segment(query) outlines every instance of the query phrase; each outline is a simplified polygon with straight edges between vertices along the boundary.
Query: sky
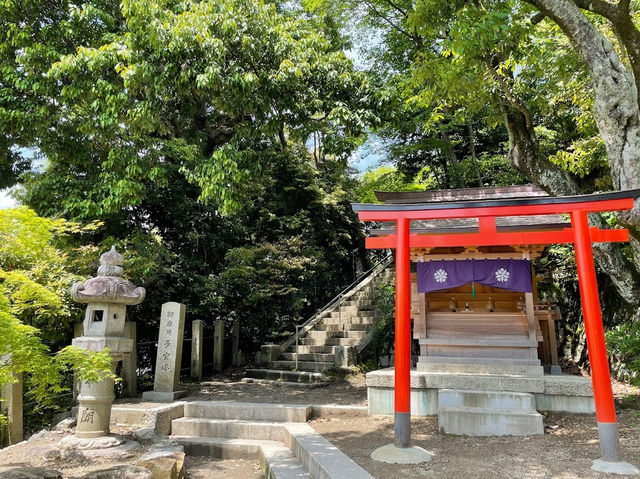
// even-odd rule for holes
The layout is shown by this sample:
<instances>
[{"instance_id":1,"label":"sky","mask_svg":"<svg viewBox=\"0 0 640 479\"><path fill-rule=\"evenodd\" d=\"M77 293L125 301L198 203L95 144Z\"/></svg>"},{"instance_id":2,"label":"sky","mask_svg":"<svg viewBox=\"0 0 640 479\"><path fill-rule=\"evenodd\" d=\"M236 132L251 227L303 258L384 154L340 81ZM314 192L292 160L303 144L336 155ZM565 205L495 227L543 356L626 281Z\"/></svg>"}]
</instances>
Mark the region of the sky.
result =
<instances>
[{"instance_id":1,"label":"sky","mask_svg":"<svg viewBox=\"0 0 640 479\"><path fill-rule=\"evenodd\" d=\"M12 198L8 195L8 190L0 190L0 209L6 209L17 205L17 202Z\"/></svg>"}]
</instances>

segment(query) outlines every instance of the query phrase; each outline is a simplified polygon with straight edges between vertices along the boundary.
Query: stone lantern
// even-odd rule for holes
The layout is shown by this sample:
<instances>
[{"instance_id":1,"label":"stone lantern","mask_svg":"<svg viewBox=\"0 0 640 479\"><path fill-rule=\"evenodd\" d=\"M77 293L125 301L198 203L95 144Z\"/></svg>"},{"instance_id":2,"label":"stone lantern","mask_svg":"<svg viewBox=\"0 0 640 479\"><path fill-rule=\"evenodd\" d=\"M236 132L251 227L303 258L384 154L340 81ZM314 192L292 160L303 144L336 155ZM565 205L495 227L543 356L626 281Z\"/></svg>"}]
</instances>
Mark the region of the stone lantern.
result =
<instances>
[{"instance_id":1,"label":"stone lantern","mask_svg":"<svg viewBox=\"0 0 640 479\"><path fill-rule=\"evenodd\" d=\"M71 293L73 299L78 302L87 304L84 322L84 336L73 339L73 345L92 351L100 351L108 347L112 357L112 367L114 371L118 362L131 352L133 347L133 340L123 336L126 316L126 306L140 304L145 298L145 288L135 287L130 281L123 279L123 257L113 247L110 251L101 255L98 276L81 283L76 283L72 286ZM108 435L112 403L114 399L114 382L111 378L96 382L82 382L78 398L79 404L75 436L67 436L61 444L68 447L87 448L99 448L115 446L124 442L117 437Z\"/></svg>"}]
</instances>

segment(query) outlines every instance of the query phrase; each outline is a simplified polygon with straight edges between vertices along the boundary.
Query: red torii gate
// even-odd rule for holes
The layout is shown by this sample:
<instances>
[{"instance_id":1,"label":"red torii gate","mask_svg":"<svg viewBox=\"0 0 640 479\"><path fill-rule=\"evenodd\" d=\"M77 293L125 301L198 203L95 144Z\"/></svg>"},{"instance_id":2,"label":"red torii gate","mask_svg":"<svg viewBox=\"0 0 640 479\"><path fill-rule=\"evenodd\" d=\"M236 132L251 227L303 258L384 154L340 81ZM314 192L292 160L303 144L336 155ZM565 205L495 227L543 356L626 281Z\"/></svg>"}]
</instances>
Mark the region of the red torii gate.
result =
<instances>
[{"instance_id":1,"label":"red torii gate","mask_svg":"<svg viewBox=\"0 0 640 479\"><path fill-rule=\"evenodd\" d=\"M593 389L602 460L613 463L621 461L619 438L593 257L592 242L625 242L629 240L628 229L599 229L588 225L587 213L628 210L634 207L634 198L640 197L640 190L628 190L610 193L561 197L542 197L413 204L352 204L361 221L395 222L397 232L386 236L366 238L366 248L371 249L396 249L395 388L394 444L396 448L409 448L411 441L410 400L411 339L410 308L410 248L431 247L489 246L574 243L589 358L591 366ZM496 217L546 215L550 214L570 214L572 227L554 231L499 232L496 228ZM410 220L458 219L458 218L479 218L478 233L440 234L418 235L410 233Z\"/></svg>"}]
</instances>

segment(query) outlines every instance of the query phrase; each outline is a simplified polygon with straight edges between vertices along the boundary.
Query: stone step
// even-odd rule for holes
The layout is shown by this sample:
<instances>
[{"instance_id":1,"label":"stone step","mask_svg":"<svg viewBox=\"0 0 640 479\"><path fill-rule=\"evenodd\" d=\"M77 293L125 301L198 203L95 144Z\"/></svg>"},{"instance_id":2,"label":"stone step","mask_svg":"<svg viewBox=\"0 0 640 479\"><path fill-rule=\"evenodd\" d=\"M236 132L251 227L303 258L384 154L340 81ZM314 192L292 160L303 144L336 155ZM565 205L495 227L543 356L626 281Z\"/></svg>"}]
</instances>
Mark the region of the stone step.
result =
<instances>
[{"instance_id":1,"label":"stone step","mask_svg":"<svg viewBox=\"0 0 640 479\"><path fill-rule=\"evenodd\" d=\"M362 338L366 333L366 331L361 331L355 330L351 331L343 330L321 331L315 331L311 330L313 331L309 331L308 336L315 339L340 338Z\"/></svg>"},{"instance_id":2,"label":"stone step","mask_svg":"<svg viewBox=\"0 0 640 479\"><path fill-rule=\"evenodd\" d=\"M471 436L516 436L539 435L544 434L543 416L535 411L527 411L486 408L462 407L439 407L438 414L438 426L441 433L448 434Z\"/></svg>"},{"instance_id":3,"label":"stone step","mask_svg":"<svg viewBox=\"0 0 640 479\"><path fill-rule=\"evenodd\" d=\"M299 359L297 366L297 371L322 372L328 371L334 367L334 362L306 361L300 361ZM274 362L274 368L291 369L291 370L296 369L296 364L295 360L278 360Z\"/></svg>"},{"instance_id":4,"label":"stone step","mask_svg":"<svg viewBox=\"0 0 640 479\"><path fill-rule=\"evenodd\" d=\"M544 368L540 365L540 361L536 359L499 358L465 357L449 357L427 356L420 356L418 360L417 370L421 372L448 373L455 374L514 375L522 375L539 377L544 375Z\"/></svg>"},{"instance_id":5,"label":"stone step","mask_svg":"<svg viewBox=\"0 0 640 479\"><path fill-rule=\"evenodd\" d=\"M174 419L171 424L171 434L181 436L206 437L216 437L234 439L246 439L267 440L284 442L286 439L282 423L263 421L251 421L235 419L215 419L196 417L183 417L185 418Z\"/></svg>"},{"instance_id":6,"label":"stone step","mask_svg":"<svg viewBox=\"0 0 640 479\"><path fill-rule=\"evenodd\" d=\"M297 352L301 354L315 353L330 354L335 354L335 346L311 345L299 345L297 348ZM287 349L287 351L292 353L296 352L296 348L294 344Z\"/></svg>"},{"instance_id":7,"label":"stone step","mask_svg":"<svg viewBox=\"0 0 640 479\"><path fill-rule=\"evenodd\" d=\"M298 354L294 352L287 352L281 354L280 359L291 361L295 361L297 355L299 361L314 361L329 362L333 363L335 356L334 354L318 353L302 353Z\"/></svg>"},{"instance_id":8,"label":"stone step","mask_svg":"<svg viewBox=\"0 0 640 479\"><path fill-rule=\"evenodd\" d=\"M349 323L331 324L327 324L323 323L315 326L313 330L320 331L367 331L372 326L369 324L353 324Z\"/></svg>"},{"instance_id":9,"label":"stone step","mask_svg":"<svg viewBox=\"0 0 640 479\"><path fill-rule=\"evenodd\" d=\"M442 389L438 391L438 404L439 408L453 407L456 408L473 408L494 409L498 411L507 410L529 412L536 412L536 406L534 394L520 392L498 391L461 390L457 389Z\"/></svg>"},{"instance_id":10,"label":"stone step","mask_svg":"<svg viewBox=\"0 0 640 479\"><path fill-rule=\"evenodd\" d=\"M289 449L280 442L272 441L264 441L241 439L180 437L175 435L172 439L185 448L185 452L190 455L209 457L219 459L235 459L244 458L259 459L266 479L313 479L291 453Z\"/></svg>"},{"instance_id":11,"label":"stone step","mask_svg":"<svg viewBox=\"0 0 640 479\"><path fill-rule=\"evenodd\" d=\"M302 338L299 340L299 344L305 346L305 345L310 346L353 346L359 344L361 338L326 338L322 339L306 338Z\"/></svg>"},{"instance_id":12,"label":"stone step","mask_svg":"<svg viewBox=\"0 0 640 479\"><path fill-rule=\"evenodd\" d=\"M474 347L490 347L494 348L503 347L511 347L528 348L532 347L537 348L537 341L531 341L528 339L497 338L487 339L480 337L478 338L421 338L419 341L420 345L437 346L462 346L471 348Z\"/></svg>"},{"instance_id":13,"label":"stone step","mask_svg":"<svg viewBox=\"0 0 640 479\"><path fill-rule=\"evenodd\" d=\"M328 378L324 374L317 372L295 371L276 370L268 369L247 369L245 376L253 378L261 379L278 380L290 382L311 383L315 383L328 381Z\"/></svg>"},{"instance_id":14,"label":"stone step","mask_svg":"<svg viewBox=\"0 0 640 479\"><path fill-rule=\"evenodd\" d=\"M341 318L329 316L331 317L324 318L323 321L324 324L337 324L341 325L343 324L356 325L354 324L370 325L375 323L375 316L355 317L343 317Z\"/></svg>"},{"instance_id":15,"label":"stone step","mask_svg":"<svg viewBox=\"0 0 640 479\"><path fill-rule=\"evenodd\" d=\"M366 306L368 307L359 307L361 308L352 307L340 308L330 313L329 317L375 317L375 308Z\"/></svg>"},{"instance_id":16,"label":"stone step","mask_svg":"<svg viewBox=\"0 0 640 479\"><path fill-rule=\"evenodd\" d=\"M249 403L214 401L191 401L184 404L184 418L206 418L236 420L237 419L257 421L286 422L306 422L311 416L313 407L304 405L289 405L265 403Z\"/></svg>"},{"instance_id":17,"label":"stone step","mask_svg":"<svg viewBox=\"0 0 640 479\"><path fill-rule=\"evenodd\" d=\"M367 300L363 299L361 300L347 300L341 303L341 306L358 306L363 307L370 306L374 306L374 301L369 299Z\"/></svg>"}]
</instances>

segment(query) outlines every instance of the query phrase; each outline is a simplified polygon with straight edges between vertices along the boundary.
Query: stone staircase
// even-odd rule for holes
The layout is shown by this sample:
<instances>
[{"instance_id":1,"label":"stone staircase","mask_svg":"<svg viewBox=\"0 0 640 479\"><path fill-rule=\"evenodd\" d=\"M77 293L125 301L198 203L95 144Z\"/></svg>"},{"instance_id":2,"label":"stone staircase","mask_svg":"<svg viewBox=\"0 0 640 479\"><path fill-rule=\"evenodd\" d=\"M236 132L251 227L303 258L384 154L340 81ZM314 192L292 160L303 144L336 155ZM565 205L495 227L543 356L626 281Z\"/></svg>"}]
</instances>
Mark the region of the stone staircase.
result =
<instances>
[{"instance_id":1,"label":"stone staircase","mask_svg":"<svg viewBox=\"0 0 640 479\"><path fill-rule=\"evenodd\" d=\"M306 323L299 332L297 346L295 334L282 343L272 361L267 361L269 369L248 369L245 374L249 381L255 379L310 383L323 381L322 373L335 367L344 367L353 364L355 357L370 341L370 334L376 318L376 308L374 298L376 290L383 282L394 279L395 271L391 264L390 257L364 277L352 288L332 301Z\"/></svg>"},{"instance_id":2,"label":"stone staircase","mask_svg":"<svg viewBox=\"0 0 640 479\"><path fill-rule=\"evenodd\" d=\"M538 435L544 433L543 416L537 412L534 394L519 392L440 389L438 393L438 422L440 432L448 434L478 436L515 436Z\"/></svg>"},{"instance_id":3,"label":"stone staircase","mask_svg":"<svg viewBox=\"0 0 640 479\"><path fill-rule=\"evenodd\" d=\"M374 479L367 472L306 423L312 413L312 407L304 405L267 404L197 401L185 403L183 417L171 421L171 439L183 446L187 454L227 459L242 458L251 458L259 460L267 479L335 479L347 477L351 479Z\"/></svg>"}]
</instances>

